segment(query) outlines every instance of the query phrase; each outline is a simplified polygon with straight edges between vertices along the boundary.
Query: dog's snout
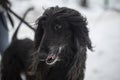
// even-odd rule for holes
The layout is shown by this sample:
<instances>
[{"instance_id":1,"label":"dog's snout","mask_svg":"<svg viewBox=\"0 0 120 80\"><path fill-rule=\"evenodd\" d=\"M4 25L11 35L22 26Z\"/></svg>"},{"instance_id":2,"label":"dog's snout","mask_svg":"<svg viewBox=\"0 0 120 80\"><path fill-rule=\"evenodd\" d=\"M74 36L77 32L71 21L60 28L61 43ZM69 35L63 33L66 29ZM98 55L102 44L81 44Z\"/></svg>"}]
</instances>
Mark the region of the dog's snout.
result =
<instances>
[{"instance_id":1,"label":"dog's snout","mask_svg":"<svg viewBox=\"0 0 120 80\"><path fill-rule=\"evenodd\" d=\"M46 54L41 52L40 54L39 52L39 60L41 61L45 61L45 60L47 56Z\"/></svg>"}]
</instances>

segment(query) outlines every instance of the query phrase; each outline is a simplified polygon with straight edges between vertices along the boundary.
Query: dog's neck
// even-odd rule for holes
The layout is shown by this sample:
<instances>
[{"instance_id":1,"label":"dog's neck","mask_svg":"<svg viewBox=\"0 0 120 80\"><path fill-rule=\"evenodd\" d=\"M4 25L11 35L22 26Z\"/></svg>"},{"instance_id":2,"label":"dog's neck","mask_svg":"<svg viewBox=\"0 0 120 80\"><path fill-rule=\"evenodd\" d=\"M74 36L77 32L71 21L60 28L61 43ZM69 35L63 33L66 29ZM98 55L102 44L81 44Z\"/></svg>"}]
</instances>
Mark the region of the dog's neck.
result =
<instances>
[{"instance_id":1,"label":"dog's neck","mask_svg":"<svg viewBox=\"0 0 120 80\"><path fill-rule=\"evenodd\" d=\"M70 49L66 49L64 53L62 53L68 55L63 57L64 60L55 64L56 65L49 66L43 62L44 63L40 63L38 66L38 69L35 75L36 75L36 80L69 80L67 79L68 73L69 71L71 67L70 67L72 64L73 58L76 52L74 52L74 51L71 47ZM67 57L70 56L72 57Z\"/></svg>"},{"instance_id":2,"label":"dog's neck","mask_svg":"<svg viewBox=\"0 0 120 80\"><path fill-rule=\"evenodd\" d=\"M65 66L67 67L57 67L59 66L55 67L51 67L45 66L43 67L39 70L36 72L36 80L67 80L67 74L69 69L68 68L70 67Z\"/></svg>"}]
</instances>

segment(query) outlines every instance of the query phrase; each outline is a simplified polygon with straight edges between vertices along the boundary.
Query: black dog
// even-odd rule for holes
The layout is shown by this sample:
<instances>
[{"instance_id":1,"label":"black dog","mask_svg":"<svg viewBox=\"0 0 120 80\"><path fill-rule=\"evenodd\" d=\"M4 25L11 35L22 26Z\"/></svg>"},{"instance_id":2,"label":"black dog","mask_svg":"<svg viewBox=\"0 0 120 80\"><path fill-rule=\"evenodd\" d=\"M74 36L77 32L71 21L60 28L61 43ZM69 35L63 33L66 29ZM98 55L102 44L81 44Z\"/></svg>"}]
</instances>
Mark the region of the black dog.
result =
<instances>
[{"instance_id":1,"label":"black dog","mask_svg":"<svg viewBox=\"0 0 120 80\"><path fill-rule=\"evenodd\" d=\"M85 26L87 25L86 18L85 18L77 11L69 8L63 7L62 8L58 7L52 7L48 9L43 13L43 14L38 20L38 26L36 30L35 37L35 53L33 53L32 60L33 60L31 65L30 67L31 69L30 74L34 74L36 79L34 80L83 80L84 78L85 63L86 57L86 52L87 48L91 50L92 50L91 42L89 38L88 31L87 27Z\"/></svg>"},{"instance_id":2,"label":"black dog","mask_svg":"<svg viewBox=\"0 0 120 80\"><path fill-rule=\"evenodd\" d=\"M34 46L36 47L33 47L32 41L27 41L23 43L19 42L15 43L4 53L6 53L3 57L3 66L4 70L1 73L8 74L6 79L6 76L7 75L2 75L5 79L1 79L4 80L21 80L20 75L21 71L23 71L27 74L25 75L30 75L34 77L27 79L40 80L83 80L84 78L85 62L86 58L86 54L87 48L91 49L92 50L91 42L89 38L88 31L87 27L85 26L87 25L86 18L85 18L77 11L69 8L63 7L52 7L48 9L43 13L43 14L37 21L38 26L35 33L35 37ZM28 50L32 50L32 47L34 52L33 53ZM15 44L19 45L19 47L18 48ZM31 65L28 67L29 63ZM12 50L10 49L11 47L12 49Z\"/></svg>"},{"instance_id":3,"label":"black dog","mask_svg":"<svg viewBox=\"0 0 120 80\"><path fill-rule=\"evenodd\" d=\"M4 53L2 57L2 66L1 71L2 77L1 75L1 80L22 80L21 75L22 71L24 74L27 70L27 66L29 65L27 60L29 60L29 56L27 56L31 54L29 53L32 53L33 45L33 41L29 39L28 38L24 39L21 40L17 39L17 34L20 27L22 23L21 21L17 28L12 38L11 44L10 45ZM24 19L29 11L33 10L33 8L29 8L25 13L23 17L23 19Z\"/></svg>"}]
</instances>

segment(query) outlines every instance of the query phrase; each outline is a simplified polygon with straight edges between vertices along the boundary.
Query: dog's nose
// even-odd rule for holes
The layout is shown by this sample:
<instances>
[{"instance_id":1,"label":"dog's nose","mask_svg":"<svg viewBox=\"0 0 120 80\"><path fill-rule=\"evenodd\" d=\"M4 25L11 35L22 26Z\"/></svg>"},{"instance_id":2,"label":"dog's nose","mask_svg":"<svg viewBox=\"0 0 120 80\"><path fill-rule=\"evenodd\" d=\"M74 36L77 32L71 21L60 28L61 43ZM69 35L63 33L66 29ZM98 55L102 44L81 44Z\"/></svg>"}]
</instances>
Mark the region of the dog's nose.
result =
<instances>
[{"instance_id":1,"label":"dog's nose","mask_svg":"<svg viewBox=\"0 0 120 80\"><path fill-rule=\"evenodd\" d=\"M45 61L45 60L47 56L45 53L39 53L39 60L41 61Z\"/></svg>"}]
</instances>

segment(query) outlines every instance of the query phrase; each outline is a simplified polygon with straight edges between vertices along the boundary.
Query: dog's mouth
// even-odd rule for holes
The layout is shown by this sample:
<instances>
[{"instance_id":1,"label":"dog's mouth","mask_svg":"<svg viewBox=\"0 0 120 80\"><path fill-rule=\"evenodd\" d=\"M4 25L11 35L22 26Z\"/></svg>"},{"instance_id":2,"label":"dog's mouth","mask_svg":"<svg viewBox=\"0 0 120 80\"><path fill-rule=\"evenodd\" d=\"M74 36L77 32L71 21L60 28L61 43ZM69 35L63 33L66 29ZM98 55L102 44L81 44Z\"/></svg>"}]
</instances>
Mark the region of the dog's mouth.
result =
<instances>
[{"instance_id":1,"label":"dog's mouth","mask_svg":"<svg viewBox=\"0 0 120 80\"><path fill-rule=\"evenodd\" d=\"M47 64L48 65L52 65L56 63L56 62L61 60L59 59L58 55L54 54L50 54L44 59L40 59L40 62L43 62Z\"/></svg>"},{"instance_id":2,"label":"dog's mouth","mask_svg":"<svg viewBox=\"0 0 120 80\"><path fill-rule=\"evenodd\" d=\"M61 47L52 47L51 46L50 51L48 55L41 56L40 58L40 62L43 62L47 64L48 65L52 65L59 61L60 61L59 53L60 55L62 50L63 50L64 46L59 46Z\"/></svg>"},{"instance_id":3,"label":"dog's mouth","mask_svg":"<svg viewBox=\"0 0 120 80\"><path fill-rule=\"evenodd\" d=\"M58 60L59 62L59 59L57 55L55 54L52 54L48 55L48 56L45 61L46 64L48 65L52 65L56 63Z\"/></svg>"}]
</instances>

